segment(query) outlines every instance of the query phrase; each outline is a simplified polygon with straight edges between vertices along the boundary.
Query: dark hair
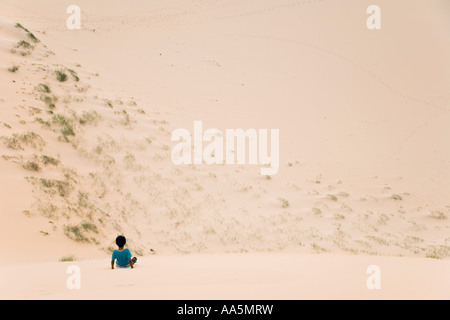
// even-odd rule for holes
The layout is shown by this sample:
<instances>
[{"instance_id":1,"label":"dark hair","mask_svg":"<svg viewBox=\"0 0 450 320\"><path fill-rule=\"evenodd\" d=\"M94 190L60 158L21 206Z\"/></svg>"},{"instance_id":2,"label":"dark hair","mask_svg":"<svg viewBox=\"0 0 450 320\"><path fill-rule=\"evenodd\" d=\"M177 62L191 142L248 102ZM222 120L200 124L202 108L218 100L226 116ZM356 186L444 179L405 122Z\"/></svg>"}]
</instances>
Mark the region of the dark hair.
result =
<instances>
[{"instance_id":1,"label":"dark hair","mask_svg":"<svg viewBox=\"0 0 450 320\"><path fill-rule=\"evenodd\" d=\"M123 247L126 243L126 238L123 236L118 236L116 239L116 243L118 247Z\"/></svg>"}]
</instances>

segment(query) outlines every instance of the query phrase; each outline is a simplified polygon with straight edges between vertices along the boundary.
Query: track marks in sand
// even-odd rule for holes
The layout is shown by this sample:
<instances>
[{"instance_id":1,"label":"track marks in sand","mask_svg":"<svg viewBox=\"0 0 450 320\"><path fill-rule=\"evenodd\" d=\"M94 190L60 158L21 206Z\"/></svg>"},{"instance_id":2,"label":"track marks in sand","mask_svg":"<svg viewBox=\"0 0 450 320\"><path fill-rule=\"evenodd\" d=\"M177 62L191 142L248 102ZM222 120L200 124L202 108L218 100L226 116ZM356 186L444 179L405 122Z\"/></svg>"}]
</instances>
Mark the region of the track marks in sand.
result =
<instances>
[{"instance_id":1,"label":"track marks in sand","mask_svg":"<svg viewBox=\"0 0 450 320\"><path fill-rule=\"evenodd\" d=\"M105 15L87 6L81 6L83 11L82 16L83 25L81 30L88 31L121 31L139 28L160 27L170 27L191 26L203 24L211 22L221 21L264 14L284 9L291 9L296 7L309 5L329 1L327 0L280 1L266 1L264 2L252 0L246 2L243 9L243 1L231 0L226 2L218 1L186 1L181 5L177 4L160 6L155 5L151 10L147 10L135 12L132 8L129 14L126 9L122 14L109 15ZM60 32L67 31L65 26L64 15L60 18L44 17L35 16L31 12L26 15L15 16L13 18L27 21L40 26L44 32L50 32L55 31ZM25 8L23 12L28 12ZM224 12L230 12L225 15Z\"/></svg>"},{"instance_id":2,"label":"track marks in sand","mask_svg":"<svg viewBox=\"0 0 450 320\"><path fill-rule=\"evenodd\" d=\"M394 151L393 156L397 155L405 144L414 136L420 132L423 129L430 125L431 122L439 116L446 112L450 111L450 108L447 103L442 105L426 100L409 95L392 86L379 75L369 69L344 55L337 52L313 43L306 42L276 37L257 35L242 34L236 36L254 39L256 39L273 42L284 42L313 49L314 50L319 51L327 55L332 56L342 62L350 65L355 69L360 71L380 84L388 92L401 98L425 107L430 107L436 110L431 116L424 120L424 122L411 130L402 140L398 142L398 148Z\"/></svg>"},{"instance_id":3,"label":"track marks in sand","mask_svg":"<svg viewBox=\"0 0 450 320\"><path fill-rule=\"evenodd\" d=\"M279 41L299 45L304 47L308 47L321 52L334 57L350 65L356 69L367 75L372 78L384 87L385 89L393 94L410 101L418 103L436 109L444 111L449 111L450 109L443 106L438 105L430 101L414 97L410 95L404 93L388 84L383 78L364 66L339 53L324 47L322 47L316 44L294 40L276 37L244 34L241 34L237 37L243 37L263 40L272 41Z\"/></svg>"}]
</instances>

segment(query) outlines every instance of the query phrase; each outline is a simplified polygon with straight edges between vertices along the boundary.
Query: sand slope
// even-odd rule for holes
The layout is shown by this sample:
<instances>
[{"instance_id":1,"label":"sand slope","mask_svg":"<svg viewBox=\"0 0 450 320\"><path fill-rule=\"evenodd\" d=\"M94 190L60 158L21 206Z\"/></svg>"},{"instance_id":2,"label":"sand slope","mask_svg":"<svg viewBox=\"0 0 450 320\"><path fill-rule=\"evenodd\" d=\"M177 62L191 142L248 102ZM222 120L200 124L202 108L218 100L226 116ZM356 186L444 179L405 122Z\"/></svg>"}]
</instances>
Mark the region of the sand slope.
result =
<instances>
[{"instance_id":1,"label":"sand slope","mask_svg":"<svg viewBox=\"0 0 450 320\"><path fill-rule=\"evenodd\" d=\"M39 264L15 267L4 267L0 269L1 285L0 298L5 299L250 299L448 299L450 295L448 281L450 276L448 261L425 260L421 259L330 255L256 254L232 254L222 255L155 256L142 258L140 264L133 270L119 269L111 270L108 259L73 262ZM381 273L381 289L368 290L367 280L371 274L367 274L367 268L372 265L380 266ZM80 271L80 289L68 289L66 283L73 274L68 268L73 265L78 266ZM424 270L430 273L428 277L422 276Z\"/></svg>"}]
</instances>

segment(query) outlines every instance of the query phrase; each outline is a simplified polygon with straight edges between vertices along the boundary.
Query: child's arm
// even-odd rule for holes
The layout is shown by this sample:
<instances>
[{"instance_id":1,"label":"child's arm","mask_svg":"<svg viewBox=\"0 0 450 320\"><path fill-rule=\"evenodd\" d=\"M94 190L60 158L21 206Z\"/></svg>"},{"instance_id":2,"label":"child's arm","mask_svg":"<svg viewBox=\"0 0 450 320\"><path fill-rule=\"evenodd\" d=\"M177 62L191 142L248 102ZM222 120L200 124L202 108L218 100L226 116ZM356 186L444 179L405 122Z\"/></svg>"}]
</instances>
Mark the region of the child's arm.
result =
<instances>
[{"instance_id":1,"label":"child's arm","mask_svg":"<svg viewBox=\"0 0 450 320\"><path fill-rule=\"evenodd\" d=\"M111 268L114 269L114 260L111 260Z\"/></svg>"},{"instance_id":2,"label":"child's arm","mask_svg":"<svg viewBox=\"0 0 450 320\"><path fill-rule=\"evenodd\" d=\"M134 263L132 259L130 257L129 261L130 267L133 268Z\"/></svg>"}]
</instances>

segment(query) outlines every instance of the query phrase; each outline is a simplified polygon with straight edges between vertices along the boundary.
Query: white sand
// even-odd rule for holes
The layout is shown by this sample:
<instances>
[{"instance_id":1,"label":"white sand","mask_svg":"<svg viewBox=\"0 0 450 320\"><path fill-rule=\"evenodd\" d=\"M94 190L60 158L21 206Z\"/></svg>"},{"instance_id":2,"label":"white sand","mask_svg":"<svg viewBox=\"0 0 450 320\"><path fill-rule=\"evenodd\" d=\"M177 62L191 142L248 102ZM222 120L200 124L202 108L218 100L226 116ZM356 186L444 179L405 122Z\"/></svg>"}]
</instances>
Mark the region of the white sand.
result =
<instances>
[{"instance_id":1,"label":"white sand","mask_svg":"<svg viewBox=\"0 0 450 320\"><path fill-rule=\"evenodd\" d=\"M265 254L232 254L228 255L202 255L145 257L134 269L117 269L111 270L107 259L76 262L52 263L0 268L2 287L0 298L7 299L245 299L404 299L446 299L450 298L448 262L408 258L395 258L331 255ZM381 272L380 289L368 289L367 280L370 276L366 271L370 265L379 265ZM67 272L73 264L80 268L79 289L68 289L67 282L73 284L73 271ZM427 278L421 276L425 270L431 273Z\"/></svg>"}]
</instances>

